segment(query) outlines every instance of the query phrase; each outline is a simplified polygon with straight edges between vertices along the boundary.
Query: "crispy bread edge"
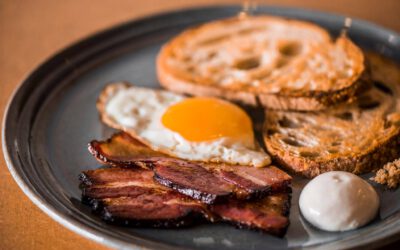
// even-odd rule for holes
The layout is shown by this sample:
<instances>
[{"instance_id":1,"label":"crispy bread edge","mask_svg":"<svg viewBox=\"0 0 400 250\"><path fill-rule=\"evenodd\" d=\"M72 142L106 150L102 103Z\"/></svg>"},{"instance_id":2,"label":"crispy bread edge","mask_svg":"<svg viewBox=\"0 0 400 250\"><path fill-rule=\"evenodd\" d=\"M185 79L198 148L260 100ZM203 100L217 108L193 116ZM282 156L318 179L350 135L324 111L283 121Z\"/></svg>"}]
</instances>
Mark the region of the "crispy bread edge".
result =
<instances>
[{"instance_id":1,"label":"crispy bread edge","mask_svg":"<svg viewBox=\"0 0 400 250\"><path fill-rule=\"evenodd\" d=\"M384 164L400 157L400 130L398 133L389 138L379 146L369 151L360 153L356 156L340 157L327 160L323 160L317 161L309 158L291 155L287 152L276 150L269 146L269 141L267 136L264 132L264 141L268 149L268 152L277 163L281 166L293 173L301 175L308 178L313 178L320 174L331 171L345 171L357 174L363 174L379 168Z\"/></svg>"}]
</instances>

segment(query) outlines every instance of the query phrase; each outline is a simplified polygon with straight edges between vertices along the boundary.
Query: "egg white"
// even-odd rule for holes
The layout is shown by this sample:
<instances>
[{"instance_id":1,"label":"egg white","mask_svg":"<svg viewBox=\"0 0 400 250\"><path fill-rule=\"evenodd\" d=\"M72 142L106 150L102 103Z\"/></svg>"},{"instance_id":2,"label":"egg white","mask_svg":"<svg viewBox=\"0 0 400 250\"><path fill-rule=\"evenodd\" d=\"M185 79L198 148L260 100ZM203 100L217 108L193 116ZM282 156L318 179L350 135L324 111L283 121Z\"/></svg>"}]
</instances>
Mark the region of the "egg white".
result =
<instances>
[{"instance_id":1,"label":"egg white","mask_svg":"<svg viewBox=\"0 0 400 250\"><path fill-rule=\"evenodd\" d=\"M179 134L167 128L162 124L161 119L165 111L172 105L185 99L184 96L166 91L131 86L131 87L119 90L109 97L105 110L106 114L125 131L134 131L135 137L149 146L154 149L182 159L197 161L214 162L219 162L260 167L270 164L270 157L257 146L253 138L246 137L241 139L224 137L219 139L200 142L196 142L188 141Z\"/></svg>"}]
</instances>

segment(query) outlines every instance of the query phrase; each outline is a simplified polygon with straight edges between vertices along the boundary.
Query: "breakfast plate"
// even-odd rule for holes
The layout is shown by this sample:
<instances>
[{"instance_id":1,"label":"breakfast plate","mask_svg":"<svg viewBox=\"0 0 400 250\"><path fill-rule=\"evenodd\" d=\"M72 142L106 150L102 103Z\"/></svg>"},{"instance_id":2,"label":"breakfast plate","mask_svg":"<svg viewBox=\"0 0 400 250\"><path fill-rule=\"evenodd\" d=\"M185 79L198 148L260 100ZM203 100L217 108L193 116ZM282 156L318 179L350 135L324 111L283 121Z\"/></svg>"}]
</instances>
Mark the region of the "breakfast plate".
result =
<instances>
[{"instance_id":1,"label":"breakfast plate","mask_svg":"<svg viewBox=\"0 0 400 250\"><path fill-rule=\"evenodd\" d=\"M35 204L51 217L69 229L98 242L114 248L155 249L259 249L267 247L271 249L296 248L332 249L362 247L377 247L398 239L400 231L400 190L388 191L376 185L381 201L379 215L373 222L359 229L340 233L334 233L318 230L307 223L299 213L298 199L301 189L308 181L299 177L294 177L290 216L291 223L285 238L279 238L253 231L239 230L224 224L211 225L207 224L183 229L158 229L118 227L107 224L91 213L90 209L82 204L78 176L83 170L99 168L100 164L95 161L87 151L87 143L94 138L106 138L114 132L100 123L95 105L97 97L107 83L121 81L128 81L140 86L159 88L155 72L155 58L162 44L185 28L208 21L236 15L240 8L233 6L182 10L150 17L127 23L92 36L79 42L60 52L42 64L27 77L16 91L8 106L3 125L3 146L8 167L20 187ZM394 60L400 61L400 35L365 21L354 20L348 35L362 48L374 51ZM329 30L336 37L343 26L344 17L330 14L296 9L259 6L258 13L268 14L311 21L316 23ZM365 174L364 179L371 177Z\"/></svg>"}]
</instances>

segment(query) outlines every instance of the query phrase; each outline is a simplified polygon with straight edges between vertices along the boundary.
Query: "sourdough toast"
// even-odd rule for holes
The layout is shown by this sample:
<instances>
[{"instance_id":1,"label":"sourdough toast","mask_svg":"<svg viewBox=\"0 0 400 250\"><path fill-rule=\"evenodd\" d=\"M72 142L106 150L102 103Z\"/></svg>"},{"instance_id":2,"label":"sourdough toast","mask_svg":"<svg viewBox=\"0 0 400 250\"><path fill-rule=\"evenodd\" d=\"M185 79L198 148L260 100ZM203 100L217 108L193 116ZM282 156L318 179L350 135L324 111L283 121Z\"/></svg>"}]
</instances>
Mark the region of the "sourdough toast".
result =
<instances>
[{"instance_id":1,"label":"sourdough toast","mask_svg":"<svg viewBox=\"0 0 400 250\"><path fill-rule=\"evenodd\" d=\"M387 162L399 158L400 152L400 67L374 54L367 54L372 73L373 87L360 95L354 103L346 105L340 105L322 112L300 112L266 111L266 118L263 131L265 144L269 152L278 163L295 172L308 177L313 177L321 173L334 170L342 170L357 174L369 172L380 167Z\"/></svg>"},{"instance_id":2,"label":"sourdough toast","mask_svg":"<svg viewBox=\"0 0 400 250\"><path fill-rule=\"evenodd\" d=\"M158 78L162 86L175 92L201 96L215 96L232 100L255 106L261 103L265 108L290 110L319 110L350 99L365 82L360 78L364 71L364 57L362 51L345 36L339 37L334 43L325 29L311 23L268 16L253 16L242 19L234 18L211 22L185 31L163 46L157 58L157 70Z\"/></svg>"}]
</instances>

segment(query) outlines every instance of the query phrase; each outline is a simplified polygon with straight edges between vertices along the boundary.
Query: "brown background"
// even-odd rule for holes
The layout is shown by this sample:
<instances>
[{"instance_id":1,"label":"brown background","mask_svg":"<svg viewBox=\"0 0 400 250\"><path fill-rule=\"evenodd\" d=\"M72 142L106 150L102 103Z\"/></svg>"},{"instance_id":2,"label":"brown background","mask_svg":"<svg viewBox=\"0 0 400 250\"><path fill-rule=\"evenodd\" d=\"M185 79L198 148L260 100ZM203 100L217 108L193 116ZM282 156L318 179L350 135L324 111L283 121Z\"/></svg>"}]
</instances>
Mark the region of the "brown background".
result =
<instances>
[{"instance_id":1,"label":"brown background","mask_svg":"<svg viewBox=\"0 0 400 250\"><path fill-rule=\"evenodd\" d=\"M12 92L23 78L38 64L60 49L77 40L100 30L131 19L141 17L149 14L186 7L214 4L237 3L242 1L226 1L194 0L190 1L168 0L99 0L95 1L87 0L67 0L63 1L45 0L0 0L0 117L3 117L5 105ZM68 230L51 219L39 210L22 192L13 180L5 165L4 159L0 155L0 249L107 249ZM295 6L339 13L371 21L400 32L400 0L337 0L333 1L319 0L269 0L257 2L268 4L288 6Z\"/></svg>"}]
</instances>

